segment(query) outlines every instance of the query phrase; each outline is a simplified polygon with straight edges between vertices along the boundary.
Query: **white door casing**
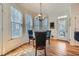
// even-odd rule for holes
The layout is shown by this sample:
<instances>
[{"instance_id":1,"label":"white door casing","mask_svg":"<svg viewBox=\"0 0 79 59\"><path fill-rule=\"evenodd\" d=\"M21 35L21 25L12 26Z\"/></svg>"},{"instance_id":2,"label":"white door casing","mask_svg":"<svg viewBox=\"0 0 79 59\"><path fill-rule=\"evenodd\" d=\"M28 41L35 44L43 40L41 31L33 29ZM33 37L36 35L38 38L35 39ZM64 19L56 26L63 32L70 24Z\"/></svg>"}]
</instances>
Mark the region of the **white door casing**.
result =
<instances>
[{"instance_id":1,"label":"white door casing","mask_svg":"<svg viewBox=\"0 0 79 59\"><path fill-rule=\"evenodd\" d=\"M68 22L69 24L68 18L61 18L63 19L58 19L57 24L57 31L58 39L64 40L67 41L69 40L68 36L69 34L69 30L68 32L69 28Z\"/></svg>"},{"instance_id":2,"label":"white door casing","mask_svg":"<svg viewBox=\"0 0 79 59\"><path fill-rule=\"evenodd\" d=\"M2 30L3 32L2 27L2 5L0 3L0 56L2 53Z\"/></svg>"}]
</instances>

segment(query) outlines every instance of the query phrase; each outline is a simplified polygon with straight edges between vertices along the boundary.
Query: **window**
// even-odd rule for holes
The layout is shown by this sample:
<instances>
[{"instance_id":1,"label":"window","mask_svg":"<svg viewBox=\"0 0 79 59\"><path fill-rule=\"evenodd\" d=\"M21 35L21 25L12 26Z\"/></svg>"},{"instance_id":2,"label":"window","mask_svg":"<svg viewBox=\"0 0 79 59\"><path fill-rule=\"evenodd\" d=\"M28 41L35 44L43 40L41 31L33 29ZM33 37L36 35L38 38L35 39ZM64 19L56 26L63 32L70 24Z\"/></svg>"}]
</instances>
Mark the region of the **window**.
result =
<instances>
[{"instance_id":1,"label":"window","mask_svg":"<svg viewBox=\"0 0 79 59\"><path fill-rule=\"evenodd\" d=\"M42 21L43 25L43 30L48 30L48 18L46 18Z\"/></svg>"},{"instance_id":2,"label":"window","mask_svg":"<svg viewBox=\"0 0 79 59\"><path fill-rule=\"evenodd\" d=\"M31 15L27 15L26 18L26 30L32 30L33 28L33 23Z\"/></svg>"},{"instance_id":3,"label":"window","mask_svg":"<svg viewBox=\"0 0 79 59\"><path fill-rule=\"evenodd\" d=\"M40 22L38 18L34 19L34 29L35 31L39 31L40 29Z\"/></svg>"},{"instance_id":4,"label":"window","mask_svg":"<svg viewBox=\"0 0 79 59\"><path fill-rule=\"evenodd\" d=\"M11 7L11 20L12 26L11 24L12 29L11 27L12 31L12 38L20 37L22 33L22 13L20 11L13 7Z\"/></svg>"},{"instance_id":5,"label":"window","mask_svg":"<svg viewBox=\"0 0 79 59\"><path fill-rule=\"evenodd\" d=\"M37 31L44 30L48 30L48 18L43 19L45 20L40 21L39 18L36 18L34 21L34 30Z\"/></svg>"},{"instance_id":6,"label":"window","mask_svg":"<svg viewBox=\"0 0 79 59\"><path fill-rule=\"evenodd\" d=\"M37 16L33 21L31 15L27 15L29 16L26 16L26 29L29 30L33 30L34 28L34 31L47 30L48 30L48 18L46 18L43 20L41 22Z\"/></svg>"}]
</instances>

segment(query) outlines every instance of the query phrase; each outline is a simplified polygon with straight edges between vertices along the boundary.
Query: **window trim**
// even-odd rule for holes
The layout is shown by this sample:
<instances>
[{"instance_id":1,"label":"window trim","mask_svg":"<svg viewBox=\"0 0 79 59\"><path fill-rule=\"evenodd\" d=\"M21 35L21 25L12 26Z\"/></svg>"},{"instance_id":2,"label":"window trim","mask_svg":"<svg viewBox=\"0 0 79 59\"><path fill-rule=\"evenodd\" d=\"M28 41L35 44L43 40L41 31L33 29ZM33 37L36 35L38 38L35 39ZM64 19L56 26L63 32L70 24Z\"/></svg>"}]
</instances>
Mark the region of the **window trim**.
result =
<instances>
[{"instance_id":1,"label":"window trim","mask_svg":"<svg viewBox=\"0 0 79 59\"><path fill-rule=\"evenodd\" d=\"M31 15L26 15L25 18L25 22L26 20L25 24L26 28L26 33L27 31L28 30L33 30L33 19ZM28 21L30 21L30 25L28 22L27 24L28 20L26 19L32 19ZM29 24L30 27L28 28L27 29L28 25ZM29 18L29 17L30 17L31 18Z\"/></svg>"},{"instance_id":2,"label":"window trim","mask_svg":"<svg viewBox=\"0 0 79 59\"><path fill-rule=\"evenodd\" d=\"M21 25L21 27L22 27L23 24L15 22L11 22L11 34L12 38L18 38L22 35L22 31L20 34L21 35L13 36L12 35L12 23L15 23ZM21 28L21 29L22 29L22 28Z\"/></svg>"},{"instance_id":3,"label":"window trim","mask_svg":"<svg viewBox=\"0 0 79 59\"><path fill-rule=\"evenodd\" d=\"M23 16L22 12L17 9L16 8L12 6L11 9L10 13L11 12L10 16L11 15L10 18L11 16L11 35L11 39L16 39L21 37L22 35L23 30L22 32L23 28L22 30L23 20ZM15 36L13 36L12 27L13 29L12 24L13 23L15 23L21 25L21 31L19 35ZM17 15L19 16L19 14L20 13L21 13L21 17L20 15L22 22L20 23L21 22L12 21L13 20L15 20L19 19L19 17L17 18L18 19L14 18L12 19L13 15L12 14L13 13L12 8L16 11L17 11ZM16 17L16 15L14 16Z\"/></svg>"}]
</instances>

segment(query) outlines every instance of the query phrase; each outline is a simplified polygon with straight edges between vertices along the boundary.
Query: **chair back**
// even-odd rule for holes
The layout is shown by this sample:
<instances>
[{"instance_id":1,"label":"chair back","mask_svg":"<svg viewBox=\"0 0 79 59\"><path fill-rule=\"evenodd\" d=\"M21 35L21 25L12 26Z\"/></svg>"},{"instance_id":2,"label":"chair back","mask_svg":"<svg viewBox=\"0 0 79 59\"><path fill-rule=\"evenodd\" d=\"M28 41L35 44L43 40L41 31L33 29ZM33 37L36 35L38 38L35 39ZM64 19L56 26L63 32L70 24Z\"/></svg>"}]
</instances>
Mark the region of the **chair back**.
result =
<instances>
[{"instance_id":1,"label":"chair back","mask_svg":"<svg viewBox=\"0 0 79 59\"><path fill-rule=\"evenodd\" d=\"M46 33L46 38L50 38L51 34L51 30L47 30Z\"/></svg>"},{"instance_id":2,"label":"chair back","mask_svg":"<svg viewBox=\"0 0 79 59\"><path fill-rule=\"evenodd\" d=\"M35 32L36 45L36 48L42 47L43 49L46 45L46 32Z\"/></svg>"},{"instance_id":3,"label":"chair back","mask_svg":"<svg viewBox=\"0 0 79 59\"><path fill-rule=\"evenodd\" d=\"M79 42L79 32L74 32L74 39Z\"/></svg>"},{"instance_id":4,"label":"chair back","mask_svg":"<svg viewBox=\"0 0 79 59\"><path fill-rule=\"evenodd\" d=\"M28 32L29 38L33 38L33 31L32 30L28 30Z\"/></svg>"}]
</instances>

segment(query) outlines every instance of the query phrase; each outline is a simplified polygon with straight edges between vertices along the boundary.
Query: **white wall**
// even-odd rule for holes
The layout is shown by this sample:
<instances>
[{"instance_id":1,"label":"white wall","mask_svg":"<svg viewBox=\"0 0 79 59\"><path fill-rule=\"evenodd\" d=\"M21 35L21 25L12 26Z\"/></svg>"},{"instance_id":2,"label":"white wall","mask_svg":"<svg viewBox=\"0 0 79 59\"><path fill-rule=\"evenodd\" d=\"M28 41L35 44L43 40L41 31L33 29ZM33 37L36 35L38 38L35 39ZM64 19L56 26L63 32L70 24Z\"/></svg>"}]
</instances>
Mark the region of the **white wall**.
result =
<instances>
[{"instance_id":1,"label":"white wall","mask_svg":"<svg viewBox=\"0 0 79 59\"><path fill-rule=\"evenodd\" d=\"M58 32L58 21L57 17L59 16L67 15L68 16L66 20L67 20L67 28L66 26L67 30L66 32L68 33L66 33L67 35L65 38L67 39L62 38L61 40L64 40L69 41L70 35L70 30L69 32L70 28L69 29L70 25L69 23L70 21L69 17L70 19L70 15L69 12L71 11L67 10L69 11L65 14L63 13L62 15L60 14L57 16L53 16L49 18L49 24L50 22L54 22L54 24L55 28L53 29L51 29L51 35L55 36L54 37L54 39L59 39ZM50 24L49 25L50 27Z\"/></svg>"},{"instance_id":2,"label":"white wall","mask_svg":"<svg viewBox=\"0 0 79 59\"><path fill-rule=\"evenodd\" d=\"M53 35L55 40L56 38L57 40L57 21L56 17L51 17L53 18L49 17L49 26L50 28L50 23L53 22L54 22L55 27L53 28L55 29L50 29L51 31L51 35Z\"/></svg>"},{"instance_id":3,"label":"white wall","mask_svg":"<svg viewBox=\"0 0 79 59\"><path fill-rule=\"evenodd\" d=\"M28 42L28 36L27 33L23 30L23 33L22 34L23 34L22 37L16 38L16 39L14 39L13 40L11 39L11 18L10 18L10 15L11 13L10 12L11 10L10 10L11 4L3 4L3 14L4 16L3 16L3 54L4 54L8 52L11 50L15 49L17 47L27 42ZM23 29L25 29L23 24ZM24 22L24 19L23 19L23 22ZM16 8L19 9L19 8ZM23 23L24 24L24 23Z\"/></svg>"},{"instance_id":4,"label":"white wall","mask_svg":"<svg viewBox=\"0 0 79 59\"><path fill-rule=\"evenodd\" d=\"M70 43L71 45L75 45L79 46L79 42L74 39L74 33L75 31L79 31L79 4L71 4L71 17L70 15L71 19L71 33L70 37L71 35L70 40L71 38ZM75 25L76 25L76 26L75 27Z\"/></svg>"},{"instance_id":5,"label":"white wall","mask_svg":"<svg viewBox=\"0 0 79 59\"><path fill-rule=\"evenodd\" d=\"M69 20L67 21L69 22L68 25L68 41L69 41L71 45L75 45L79 46L79 42L74 39L74 32L77 31L79 31L79 4L70 4L69 9L68 13L67 11L68 17ZM55 29L51 29L52 31L52 35L53 35L58 38L57 35L57 17L52 16L51 18L50 16L49 22L55 22ZM75 28L75 16L76 18L76 25L77 25ZM61 16L60 13L59 16ZM76 28L76 30L74 29Z\"/></svg>"}]
</instances>

